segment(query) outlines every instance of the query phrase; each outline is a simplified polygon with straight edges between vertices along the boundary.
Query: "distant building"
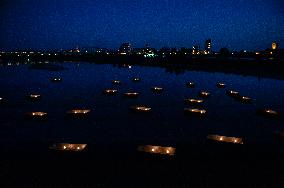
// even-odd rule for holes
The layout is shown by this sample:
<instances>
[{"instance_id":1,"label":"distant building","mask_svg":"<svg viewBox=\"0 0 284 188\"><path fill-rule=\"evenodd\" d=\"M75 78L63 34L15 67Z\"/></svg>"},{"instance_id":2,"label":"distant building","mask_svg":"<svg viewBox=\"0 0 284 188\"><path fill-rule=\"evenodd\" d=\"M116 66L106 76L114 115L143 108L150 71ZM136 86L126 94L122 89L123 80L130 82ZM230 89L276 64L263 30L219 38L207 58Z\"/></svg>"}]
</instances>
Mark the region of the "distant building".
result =
<instances>
[{"instance_id":1,"label":"distant building","mask_svg":"<svg viewBox=\"0 0 284 188\"><path fill-rule=\"evenodd\" d=\"M120 53L118 54L125 55L130 55L131 54L133 49L132 48L131 44L129 43L123 43L120 47L118 51Z\"/></svg>"},{"instance_id":2,"label":"distant building","mask_svg":"<svg viewBox=\"0 0 284 188\"><path fill-rule=\"evenodd\" d=\"M195 55L200 54L200 49L199 45L194 45L192 50L192 54Z\"/></svg>"},{"instance_id":3,"label":"distant building","mask_svg":"<svg viewBox=\"0 0 284 188\"><path fill-rule=\"evenodd\" d=\"M162 47L159 51L158 53L163 56L169 55L171 51L171 49L167 47Z\"/></svg>"},{"instance_id":4,"label":"distant building","mask_svg":"<svg viewBox=\"0 0 284 188\"><path fill-rule=\"evenodd\" d=\"M156 55L156 49L152 48L147 44L146 44L144 48L137 48L133 49L133 53L137 55L143 55L145 57L155 57Z\"/></svg>"},{"instance_id":5,"label":"distant building","mask_svg":"<svg viewBox=\"0 0 284 188\"><path fill-rule=\"evenodd\" d=\"M212 53L211 46L211 39L207 39L205 42L205 47L204 54L211 54Z\"/></svg>"},{"instance_id":6,"label":"distant building","mask_svg":"<svg viewBox=\"0 0 284 188\"><path fill-rule=\"evenodd\" d=\"M184 47L182 47L179 52L180 55L188 55L192 53L192 49Z\"/></svg>"},{"instance_id":7,"label":"distant building","mask_svg":"<svg viewBox=\"0 0 284 188\"><path fill-rule=\"evenodd\" d=\"M272 50L278 50L279 48L279 43L278 43L274 41L273 43L272 41Z\"/></svg>"}]
</instances>

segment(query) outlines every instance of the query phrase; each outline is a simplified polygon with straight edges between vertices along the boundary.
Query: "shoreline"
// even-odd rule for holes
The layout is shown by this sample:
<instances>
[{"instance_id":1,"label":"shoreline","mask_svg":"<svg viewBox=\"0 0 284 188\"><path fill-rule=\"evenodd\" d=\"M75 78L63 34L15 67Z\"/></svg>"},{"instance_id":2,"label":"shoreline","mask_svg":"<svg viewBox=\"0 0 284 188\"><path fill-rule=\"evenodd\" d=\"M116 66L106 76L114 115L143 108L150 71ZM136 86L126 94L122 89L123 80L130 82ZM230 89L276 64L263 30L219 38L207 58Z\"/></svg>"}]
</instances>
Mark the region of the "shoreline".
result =
<instances>
[{"instance_id":1,"label":"shoreline","mask_svg":"<svg viewBox=\"0 0 284 188\"><path fill-rule=\"evenodd\" d=\"M95 56L85 55L69 56L63 55L65 56L57 56L45 57L35 56L28 60L22 57L19 58L15 57L4 57L0 63L1 65L6 64L9 62L39 62L43 61L66 62L86 62L98 64L112 64L121 67L131 65L150 67L156 67L165 68L167 72L178 74L182 74L186 71L196 71L215 72L229 74L233 74L245 76L251 76L263 78L269 78L281 80L284 80L284 63L282 60L260 59L247 58L231 57L210 57L178 56L163 57L149 58L145 58L141 56L119 56L115 55L107 56Z\"/></svg>"}]
</instances>

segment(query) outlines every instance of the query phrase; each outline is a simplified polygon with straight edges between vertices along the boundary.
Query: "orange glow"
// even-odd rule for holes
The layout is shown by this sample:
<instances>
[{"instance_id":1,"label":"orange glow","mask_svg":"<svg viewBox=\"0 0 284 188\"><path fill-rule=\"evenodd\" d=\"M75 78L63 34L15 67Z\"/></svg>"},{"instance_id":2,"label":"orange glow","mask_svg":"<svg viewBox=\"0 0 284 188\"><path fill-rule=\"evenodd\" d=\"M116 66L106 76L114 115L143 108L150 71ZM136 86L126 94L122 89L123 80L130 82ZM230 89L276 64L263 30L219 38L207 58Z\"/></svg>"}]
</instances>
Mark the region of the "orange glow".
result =
<instances>
[{"instance_id":1,"label":"orange glow","mask_svg":"<svg viewBox=\"0 0 284 188\"><path fill-rule=\"evenodd\" d=\"M139 93L135 92L128 92L123 94L125 95L123 96L128 97L135 97L139 96Z\"/></svg>"},{"instance_id":2,"label":"orange glow","mask_svg":"<svg viewBox=\"0 0 284 188\"><path fill-rule=\"evenodd\" d=\"M117 93L117 90L113 89L108 89L104 90L104 93L107 94L113 94Z\"/></svg>"},{"instance_id":3,"label":"orange glow","mask_svg":"<svg viewBox=\"0 0 284 188\"><path fill-rule=\"evenodd\" d=\"M275 111L270 109L265 109L265 112L271 114L279 114Z\"/></svg>"},{"instance_id":4,"label":"orange glow","mask_svg":"<svg viewBox=\"0 0 284 188\"><path fill-rule=\"evenodd\" d=\"M205 114L207 111L203 109L196 109L188 108L184 108L184 112L188 113L197 114Z\"/></svg>"},{"instance_id":5,"label":"orange glow","mask_svg":"<svg viewBox=\"0 0 284 188\"><path fill-rule=\"evenodd\" d=\"M67 114L88 114L91 110L76 109L75 109L67 111Z\"/></svg>"},{"instance_id":6,"label":"orange glow","mask_svg":"<svg viewBox=\"0 0 284 188\"><path fill-rule=\"evenodd\" d=\"M81 151L85 149L87 145L88 144L79 144L63 143L57 143L59 144L54 144L49 148L52 149L56 150L69 151Z\"/></svg>"},{"instance_id":7,"label":"orange glow","mask_svg":"<svg viewBox=\"0 0 284 188\"><path fill-rule=\"evenodd\" d=\"M203 100L193 99L186 99L184 100L186 103L193 104L199 104L205 102Z\"/></svg>"},{"instance_id":8,"label":"orange glow","mask_svg":"<svg viewBox=\"0 0 284 188\"><path fill-rule=\"evenodd\" d=\"M225 142L237 144L243 144L243 139L241 138L235 137L231 137L216 135L209 135L208 134L207 139L221 142Z\"/></svg>"},{"instance_id":9,"label":"orange glow","mask_svg":"<svg viewBox=\"0 0 284 188\"><path fill-rule=\"evenodd\" d=\"M275 117L275 118L280 116L280 113L274 110L270 109L260 109L256 111L258 112L257 113L264 116L269 117Z\"/></svg>"},{"instance_id":10,"label":"orange glow","mask_svg":"<svg viewBox=\"0 0 284 188\"><path fill-rule=\"evenodd\" d=\"M33 116L42 117L47 115L47 113L45 112L32 112L28 113L28 115Z\"/></svg>"},{"instance_id":11,"label":"orange glow","mask_svg":"<svg viewBox=\"0 0 284 188\"><path fill-rule=\"evenodd\" d=\"M177 150L173 147L167 147L159 146L147 145L143 145L145 146L140 146L138 147L138 151L140 151L148 153L156 154L169 155L173 155L175 154L175 150Z\"/></svg>"},{"instance_id":12,"label":"orange glow","mask_svg":"<svg viewBox=\"0 0 284 188\"><path fill-rule=\"evenodd\" d=\"M138 112L150 112L151 110L151 108L143 106L133 106L129 108L132 110Z\"/></svg>"},{"instance_id":13,"label":"orange glow","mask_svg":"<svg viewBox=\"0 0 284 188\"><path fill-rule=\"evenodd\" d=\"M210 93L205 91L201 91L199 94L200 97L209 97L210 95Z\"/></svg>"}]
</instances>

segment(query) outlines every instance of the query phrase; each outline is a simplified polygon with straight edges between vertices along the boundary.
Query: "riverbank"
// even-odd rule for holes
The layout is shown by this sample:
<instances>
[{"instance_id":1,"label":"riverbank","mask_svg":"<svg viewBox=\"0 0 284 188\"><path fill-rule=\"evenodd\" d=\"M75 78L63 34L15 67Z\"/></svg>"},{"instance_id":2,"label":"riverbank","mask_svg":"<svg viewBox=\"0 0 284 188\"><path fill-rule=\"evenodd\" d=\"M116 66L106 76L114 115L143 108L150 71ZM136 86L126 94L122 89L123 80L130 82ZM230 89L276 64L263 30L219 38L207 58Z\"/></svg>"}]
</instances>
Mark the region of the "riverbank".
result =
<instances>
[{"instance_id":1,"label":"riverbank","mask_svg":"<svg viewBox=\"0 0 284 188\"><path fill-rule=\"evenodd\" d=\"M26 63L37 62L51 61L58 62L87 62L101 64L113 64L116 66L121 66L121 67L129 65L147 66L156 67L161 67L165 68L167 72L178 74L182 74L186 71L195 71L216 72L221 73L234 74L246 76L253 76L263 78L268 78L284 80L284 61L280 59L275 58L261 57L232 57L210 56L173 56L149 58L145 58L142 56L136 56L102 55L98 56L90 55L58 55L56 56L33 56L28 59L25 57L16 57L12 56L2 57L2 63L4 66L8 62L28 62Z\"/></svg>"}]
</instances>

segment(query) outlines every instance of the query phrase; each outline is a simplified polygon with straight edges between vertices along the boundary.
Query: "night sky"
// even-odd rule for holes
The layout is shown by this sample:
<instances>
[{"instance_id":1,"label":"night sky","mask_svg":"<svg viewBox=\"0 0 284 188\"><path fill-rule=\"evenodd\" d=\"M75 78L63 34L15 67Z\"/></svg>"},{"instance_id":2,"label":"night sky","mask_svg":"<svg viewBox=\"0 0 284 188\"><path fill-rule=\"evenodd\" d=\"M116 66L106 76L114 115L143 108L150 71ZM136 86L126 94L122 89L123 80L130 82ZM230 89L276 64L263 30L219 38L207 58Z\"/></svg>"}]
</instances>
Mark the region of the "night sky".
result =
<instances>
[{"instance_id":1,"label":"night sky","mask_svg":"<svg viewBox=\"0 0 284 188\"><path fill-rule=\"evenodd\" d=\"M233 50L261 50L271 47L271 42L275 40L284 45L284 2L280 0L137 0L107 0L103 1L95 0L0 0L0 50L27 49L55 49L81 47L103 47L115 49L123 42L131 42L134 47L142 47L147 43L156 48L165 46L174 47L190 47L194 44L200 44L203 49L205 39L212 38L213 50L218 50L222 47L227 47Z\"/></svg>"}]
</instances>

